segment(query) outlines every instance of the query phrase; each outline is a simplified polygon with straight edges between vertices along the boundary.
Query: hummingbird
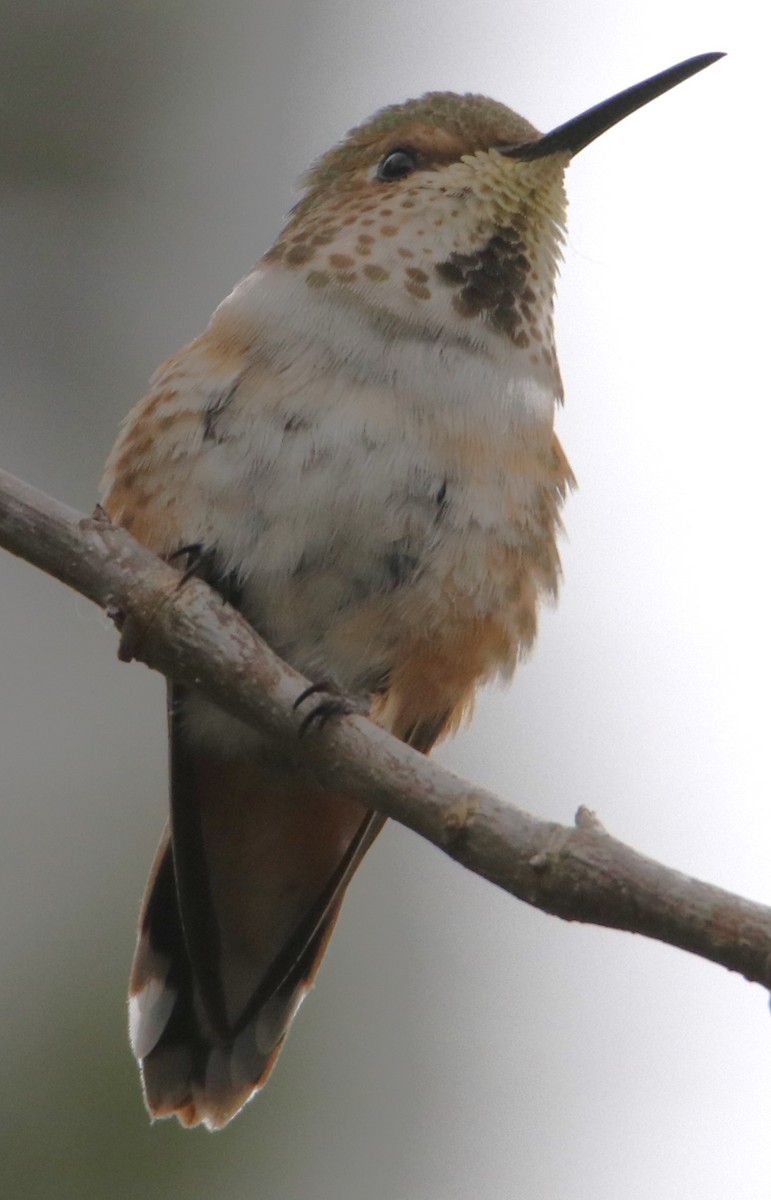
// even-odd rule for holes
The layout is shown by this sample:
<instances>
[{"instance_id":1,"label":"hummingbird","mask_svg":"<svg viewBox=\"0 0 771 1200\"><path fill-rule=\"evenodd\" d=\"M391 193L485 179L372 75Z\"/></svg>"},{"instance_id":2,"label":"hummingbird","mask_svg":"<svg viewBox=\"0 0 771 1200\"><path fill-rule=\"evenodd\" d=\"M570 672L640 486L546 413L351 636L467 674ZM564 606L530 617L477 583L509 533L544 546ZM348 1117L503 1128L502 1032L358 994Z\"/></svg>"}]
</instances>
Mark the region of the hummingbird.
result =
<instances>
[{"instance_id":1,"label":"hummingbird","mask_svg":"<svg viewBox=\"0 0 771 1200\"><path fill-rule=\"evenodd\" d=\"M385 729L425 754L467 716L479 685L510 676L535 637L539 599L557 593L561 505L574 480L552 424L563 393L553 334L554 293L567 214L563 175L573 156L621 119L723 56L706 54L685 61L606 100L544 135L505 105L480 95L433 92L380 110L313 164L278 239L216 310L207 329L156 371L148 394L129 414L106 464L101 501L111 518L154 552L211 584L282 658L313 681L306 727L359 704ZM129 997L130 1034L150 1114L215 1129L224 1126L265 1083L326 950L347 886L385 820L353 797L324 790L303 763L300 747L278 746L190 689L169 683L170 820L155 859L142 908Z\"/></svg>"}]
</instances>

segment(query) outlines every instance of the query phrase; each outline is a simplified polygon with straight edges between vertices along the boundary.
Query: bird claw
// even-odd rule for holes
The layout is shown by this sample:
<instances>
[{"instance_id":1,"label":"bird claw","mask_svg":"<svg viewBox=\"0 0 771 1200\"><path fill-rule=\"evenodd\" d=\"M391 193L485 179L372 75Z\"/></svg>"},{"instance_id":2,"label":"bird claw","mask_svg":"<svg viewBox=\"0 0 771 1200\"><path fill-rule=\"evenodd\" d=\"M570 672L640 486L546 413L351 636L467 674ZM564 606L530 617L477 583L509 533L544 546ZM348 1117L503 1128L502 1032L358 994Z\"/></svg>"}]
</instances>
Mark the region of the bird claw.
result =
<instances>
[{"instance_id":1,"label":"bird claw","mask_svg":"<svg viewBox=\"0 0 771 1200\"><path fill-rule=\"evenodd\" d=\"M205 556L203 543L192 543L181 546L166 556L165 561L172 566L179 558L185 557L187 561L186 565L180 574L179 580L176 586L176 590L180 590L189 580L195 576Z\"/></svg>"},{"instance_id":2,"label":"bird claw","mask_svg":"<svg viewBox=\"0 0 771 1200\"><path fill-rule=\"evenodd\" d=\"M294 702L292 707L294 712L298 709L306 699L313 695L321 693L326 693L329 695L340 695L339 689L330 680L322 680L314 683L305 688L298 696Z\"/></svg>"},{"instance_id":3,"label":"bird claw","mask_svg":"<svg viewBox=\"0 0 771 1200\"><path fill-rule=\"evenodd\" d=\"M297 710L303 702L311 696L325 693L327 698L315 705L303 719L298 729L298 737L303 737L312 726L322 729L329 721L350 715L369 715L369 702L363 697L345 695L332 682L324 680L313 684L303 690L293 704L293 709Z\"/></svg>"}]
</instances>

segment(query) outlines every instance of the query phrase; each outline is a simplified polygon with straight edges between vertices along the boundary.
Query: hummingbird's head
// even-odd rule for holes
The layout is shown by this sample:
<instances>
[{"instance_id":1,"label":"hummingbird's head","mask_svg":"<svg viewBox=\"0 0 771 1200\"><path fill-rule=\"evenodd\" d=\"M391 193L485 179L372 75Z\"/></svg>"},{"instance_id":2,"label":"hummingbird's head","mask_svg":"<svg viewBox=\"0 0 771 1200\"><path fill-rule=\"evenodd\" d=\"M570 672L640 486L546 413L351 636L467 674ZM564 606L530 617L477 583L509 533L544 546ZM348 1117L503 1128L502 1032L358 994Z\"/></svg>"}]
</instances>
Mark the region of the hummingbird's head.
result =
<instances>
[{"instance_id":1,"label":"hummingbird's head","mask_svg":"<svg viewBox=\"0 0 771 1200\"><path fill-rule=\"evenodd\" d=\"M304 191L279 238L263 260L298 275L309 289L323 293L330 302L356 306L388 336L455 337L478 346L501 346L502 340L528 352L535 367L557 368L551 340L554 284L565 220L564 170L572 156L625 116L722 56L712 53L690 59L624 91L544 135L502 103L474 94L434 93L383 109L357 128L313 165L304 180Z\"/></svg>"},{"instance_id":2,"label":"hummingbird's head","mask_svg":"<svg viewBox=\"0 0 771 1200\"><path fill-rule=\"evenodd\" d=\"M544 339L549 321L553 283L565 215L563 174L570 155L564 150L537 160L519 160L506 152L540 138L534 126L499 102L476 95L431 93L380 111L314 164L304 179L304 192L268 259L301 272L308 286L341 298L341 291L393 317L394 326L411 318L423 325L445 327L450 323L472 338L489 327L522 345Z\"/></svg>"}]
</instances>

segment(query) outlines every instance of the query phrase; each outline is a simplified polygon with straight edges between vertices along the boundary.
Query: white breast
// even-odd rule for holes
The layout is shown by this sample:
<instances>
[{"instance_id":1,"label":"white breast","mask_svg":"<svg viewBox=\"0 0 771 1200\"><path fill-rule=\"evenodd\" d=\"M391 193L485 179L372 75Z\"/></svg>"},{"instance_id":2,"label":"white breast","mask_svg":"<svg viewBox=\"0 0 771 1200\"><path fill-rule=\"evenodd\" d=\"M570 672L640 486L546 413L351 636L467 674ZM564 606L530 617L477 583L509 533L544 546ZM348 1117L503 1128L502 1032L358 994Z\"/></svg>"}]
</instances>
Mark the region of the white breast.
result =
<instances>
[{"instance_id":1,"label":"white breast","mask_svg":"<svg viewBox=\"0 0 771 1200\"><path fill-rule=\"evenodd\" d=\"M548 454L556 396L553 382L524 353L501 340L449 343L416 318L412 337L385 337L362 307L319 300L293 275L273 271L248 276L215 314L214 326L251 328L261 360L245 373L216 421L212 438L196 462L195 494L206 496L208 536L217 547L223 571L235 570L243 583L242 610L276 651L311 678L332 679L347 691L370 691L388 667L389 650L411 621L440 621L448 582L482 616L507 602L485 568L492 550L533 542L543 480L507 467L512 460ZM365 626L363 616L374 595L378 597L378 621ZM361 611L363 635L338 637L338 626L353 629Z\"/></svg>"}]
</instances>

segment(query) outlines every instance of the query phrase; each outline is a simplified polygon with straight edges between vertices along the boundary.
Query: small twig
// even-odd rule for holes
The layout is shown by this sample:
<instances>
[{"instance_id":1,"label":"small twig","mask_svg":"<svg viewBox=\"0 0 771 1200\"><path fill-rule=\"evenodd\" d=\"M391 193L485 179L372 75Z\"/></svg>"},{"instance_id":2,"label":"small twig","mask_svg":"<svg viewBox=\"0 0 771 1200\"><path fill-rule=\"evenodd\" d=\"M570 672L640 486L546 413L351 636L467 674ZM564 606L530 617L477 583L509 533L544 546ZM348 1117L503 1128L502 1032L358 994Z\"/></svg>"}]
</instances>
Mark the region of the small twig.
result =
<instances>
[{"instance_id":1,"label":"small twig","mask_svg":"<svg viewBox=\"0 0 771 1200\"><path fill-rule=\"evenodd\" d=\"M275 656L234 609L198 578L179 586L181 576L98 512L90 519L0 471L0 544L67 584L121 620L124 652L203 694L230 713L289 745L326 786L350 795L424 836L465 866L528 903L564 919L597 924L640 933L699 955L766 985L771 985L771 910L660 865L610 837L589 809L579 809L574 829L536 819L509 802L464 781L399 742L361 716L350 715L299 742L295 700L309 683Z\"/></svg>"}]
</instances>

